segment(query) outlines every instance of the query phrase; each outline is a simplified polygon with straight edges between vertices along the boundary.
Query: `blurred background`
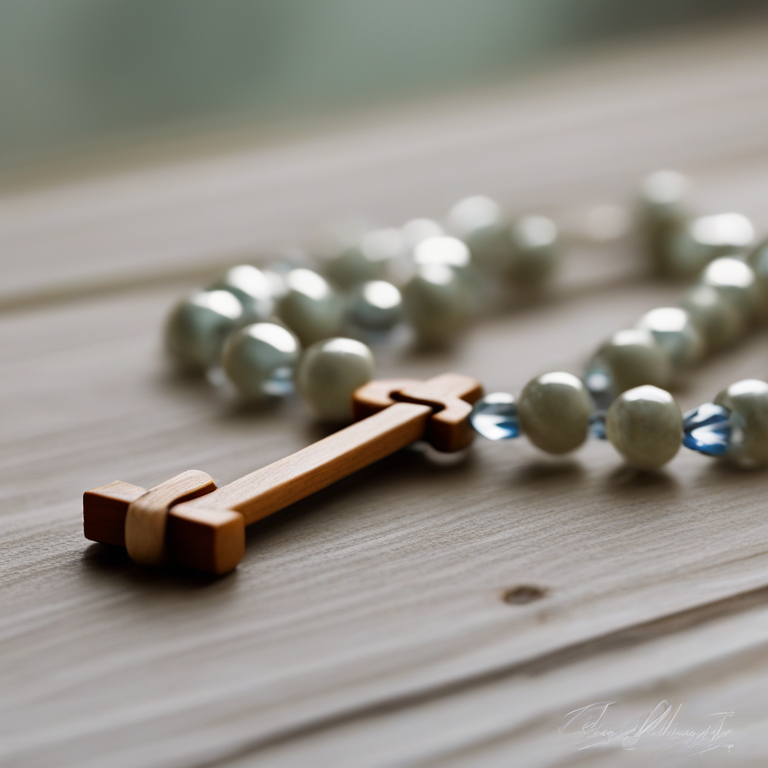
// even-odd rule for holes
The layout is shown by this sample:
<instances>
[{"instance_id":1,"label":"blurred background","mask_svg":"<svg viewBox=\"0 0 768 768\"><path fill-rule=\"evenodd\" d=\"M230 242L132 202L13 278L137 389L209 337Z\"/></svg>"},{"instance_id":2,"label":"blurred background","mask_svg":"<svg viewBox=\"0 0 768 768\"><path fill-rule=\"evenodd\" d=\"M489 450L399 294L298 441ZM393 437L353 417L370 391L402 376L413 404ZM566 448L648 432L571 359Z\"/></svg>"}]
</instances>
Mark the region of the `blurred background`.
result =
<instances>
[{"instance_id":1,"label":"blurred background","mask_svg":"<svg viewBox=\"0 0 768 768\"><path fill-rule=\"evenodd\" d=\"M0 17L0 175L40 166L51 160L166 135L196 135L229 128L261 129L289 124L300 127L317 118L497 82L600 42L607 44L645 34L739 18L765 9L765 0L411 0L53 0L1 0Z\"/></svg>"}]
</instances>

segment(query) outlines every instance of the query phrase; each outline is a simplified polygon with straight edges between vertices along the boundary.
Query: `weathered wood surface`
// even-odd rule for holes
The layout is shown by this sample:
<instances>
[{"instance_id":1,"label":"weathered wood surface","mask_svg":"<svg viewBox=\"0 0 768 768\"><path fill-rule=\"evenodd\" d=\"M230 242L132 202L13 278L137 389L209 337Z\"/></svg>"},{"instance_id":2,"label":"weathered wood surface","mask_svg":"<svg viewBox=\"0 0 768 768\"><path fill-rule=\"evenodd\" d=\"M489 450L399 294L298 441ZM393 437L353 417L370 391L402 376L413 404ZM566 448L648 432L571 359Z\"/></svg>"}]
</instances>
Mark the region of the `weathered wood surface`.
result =
<instances>
[{"instance_id":1,"label":"weathered wood surface","mask_svg":"<svg viewBox=\"0 0 768 768\"><path fill-rule=\"evenodd\" d=\"M393 765L648 765L648 751L583 752L577 737L557 732L567 711L598 701L617 700L626 722L664 698L682 705L693 719L731 709L734 750L709 753L710 764L764 765L768 749L768 517L765 512L768 473L740 473L686 452L653 480L628 473L608 444L592 443L574 457L552 461L524 442L477 445L465 464L443 468L405 451L251 528L244 562L234 574L217 581L177 570L151 572L82 537L80 494L118 478L147 488L191 466L207 470L222 484L296 451L321 436L296 400L273 410L240 410L204 384L176 379L161 358L158 334L168 304L194 283L188 278L244 253L303 238L322 219L361 209L386 222L439 211L460 194L487 189L514 208L543 207L573 217L589 203L624 199L641 173L665 164L693 173L705 208L744 210L768 231L768 29L753 29L664 45L547 75L540 88L525 85L310 141L17 194L0 199L0 246L3 262L0 387L4 418L0 441L0 763L16 766ZM449 369L477 376L489 390L519 390L531 376L552 369L576 370L601 339L653 307L675 301L681 288L644 281L631 247L576 246L553 299L521 311L488 313L454 352L423 357L401 347L378 350L379 375L423 379ZM765 332L708 363L679 395L684 408L698 404L738 377L768 377ZM539 587L544 597L528 604L508 604L502 594L519 585Z\"/></svg>"}]
</instances>

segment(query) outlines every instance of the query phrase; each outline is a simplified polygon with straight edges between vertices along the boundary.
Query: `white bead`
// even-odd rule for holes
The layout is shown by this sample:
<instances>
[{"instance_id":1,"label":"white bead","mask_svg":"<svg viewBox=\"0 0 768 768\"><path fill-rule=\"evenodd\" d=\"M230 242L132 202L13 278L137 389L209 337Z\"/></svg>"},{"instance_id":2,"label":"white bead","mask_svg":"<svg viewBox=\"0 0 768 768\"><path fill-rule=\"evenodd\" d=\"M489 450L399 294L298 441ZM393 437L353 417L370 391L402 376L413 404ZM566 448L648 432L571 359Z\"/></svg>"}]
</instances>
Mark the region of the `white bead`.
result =
<instances>
[{"instance_id":1,"label":"white bead","mask_svg":"<svg viewBox=\"0 0 768 768\"><path fill-rule=\"evenodd\" d=\"M355 340L344 338L335 338L315 343L306 350L302 356L297 370L296 381L298 390L306 403L321 420L333 422L349 422L352 417L352 396L355 390L372 379L374 375L374 360L370 349L364 344Z\"/></svg>"},{"instance_id":2,"label":"white bead","mask_svg":"<svg viewBox=\"0 0 768 768\"><path fill-rule=\"evenodd\" d=\"M350 320L362 328L369 331L384 331L389 330L399 323L403 316L402 297L400 291L391 283L383 281L370 281L359 286L352 299L350 309Z\"/></svg>"},{"instance_id":3,"label":"white bead","mask_svg":"<svg viewBox=\"0 0 768 768\"><path fill-rule=\"evenodd\" d=\"M640 190L638 202L638 225L650 257L657 271L663 274L673 274L674 268L669 264L670 242L674 234L682 228L689 217L691 192L691 185L687 178L674 171L663 170L653 173L646 178Z\"/></svg>"},{"instance_id":4,"label":"white bead","mask_svg":"<svg viewBox=\"0 0 768 768\"><path fill-rule=\"evenodd\" d=\"M262 271L251 265L244 264L232 267L217 281L208 290L227 290L234 294L240 301L243 307L243 322L253 322L266 321L271 317L274 310L274 303L271 283L269 277Z\"/></svg>"},{"instance_id":5,"label":"white bead","mask_svg":"<svg viewBox=\"0 0 768 768\"><path fill-rule=\"evenodd\" d=\"M420 242L413 250L413 261L417 268L439 265L450 267L461 277L466 277L470 271L471 255L468 246L457 238L445 236L428 238Z\"/></svg>"},{"instance_id":6,"label":"white bead","mask_svg":"<svg viewBox=\"0 0 768 768\"><path fill-rule=\"evenodd\" d=\"M720 392L715 399L715 404L728 408L732 413L731 421L734 428L741 431L742 441L735 440L727 458L746 465L768 465L768 383L760 380L751 379L737 382Z\"/></svg>"},{"instance_id":7,"label":"white bead","mask_svg":"<svg viewBox=\"0 0 768 768\"><path fill-rule=\"evenodd\" d=\"M257 399L269 396L282 396L292 391L294 369L299 358L300 346L298 339L287 328L271 323L257 323L242 328L231 335L225 344L222 360L223 366L230 379L245 397Z\"/></svg>"},{"instance_id":8,"label":"white bead","mask_svg":"<svg viewBox=\"0 0 768 768\"><path fill-rule=\"evenodd\" d=\"M448 266L438 264L419 268L414 276L403 290L403 299L407 318L413 326L420 342L427 345L442 345L452 343L468 324L471 316L472 302L471 290L465 281L458 277L455 271Z\"/></svg>"},{"instance_id":9,"label":"white bead","mask_svg":"<svg viewBox=\"0 0 768 768\"><path fill-rule=\"evenodd\" d=\"M236 328L241 321L243 310L241 302L228 290L197 291L176 305L168 319L165 332L166 346L170 354L184 367L194 370L203 370L216 364L219 360L226 337Z\"/></svg>"},{"instance_id":10,"label":"white bead","mask_svg":"<svg viewBox=\"0 0 768 768\"><path fill-rule=\"evenodd\" d=\"M671 364L668 355L656 342L652 334L648 330L633 329L618 332L599 348L590 366L605 368L611 380L614 393L618 394L629 389L646 384L662 387L668 386L671 376Z\"/></svg>"},{"instance_id":11,"label":"white bead","mask_svg":"<svg viewBox=\"0 0 768 768\"><path fill-rule=\"evenodd\" d=\"M278 304L278 315L298 337L304 346L319 340L331 337L339 333L343 321L344 303L323 277L313 271L305 269L294 269L285 276L286 293Z\"/></svg>"},{"instance_id":12,"label":"white bead","mask_svg":"<svg viewBox=\"0 0 768 768\"><path fill-rule=\"evenodd\" d=\"M473 261L480 265L498 271L509 259L512 246L509 236L508 224L498 203L488 197L478 195L462 199L451 208L446 219L448 229L467 244L471 252Z\"/></svg>"},{"instance_id":13,"label":"white bead","mask_svg":"<svg viewBox=\"0 0 768 768\"><path fill-rule=\"evenodd\" d=\"M673 458L682 444L683 422L681 411L671 394L660 388L646 385L629 390L620 395L609 407L606 417L606 435L616 449L630 465L646 470L657 469Z\"/></svg>"},{"instance_id":14,"label":"white bead","mask_svg":"<svg viewBox=\"0 0 768 768\"><path fill-rule=\"evenodd\" d=\"M651 222L656 223L662 221L679 220L687 214L690 205L691 185L688 179L678 172L666 170L651 173L644 181L641 187L639 197L640 217L643 222Z\"/></svg>"},{"instance_id":15,"label":"white bead","mask_svg":"<svg viewBox=\"0 0 768 768\"><path fill-rule=\"evenodd\" d=\"M744 252L754 240L754 228L749 219L738 213L729 213L697 218L674 231L670 236L666 264L669 273L681 277L690 277L700 272L703 267L715 258L729 254Z\"/></svg>"},{"instance_id":16,"label":"white bead","mask_svg":"<svg viewBox=\"0 0 768 768\"><path fill-rule=\"evenodd\" d=\"M325 274L333 283L342 288L349 288L366 281L381 279L386 275L388 263L400 255L404 249L402 233L396 228L369 231L355 242L330 255L325 255L324 268Z\"/></svg>"},{"instance_id":17,"label":"white bead","mask_svg":"<svg viewBox=\"0 0 768 768\"><path fill-rule=\"evenodd\" d=\"M725 300L721 294L714 288L708 285L698 285L690 289L685 295L681 305L687 311L691 321L703 336L708 350L715 351L729 345L737 340L744 332L746 328L746 321L744 313Z\"/></svg>"},{"instance_id":18,"label":"white bead","mask_svg":"<svg viewBox=\"0 0 768 768\"><path fill-rule=\"evenodd\" d=\"M704 345L701 335L684 309L673 307L653 309L644 315L636 324L637 328L649 331L653 336L656 342L669 356L673 368L677 370L684 370L690 367L700 360L704 352Z\"/></svg>"},{"instance_id":19,"label":"white bead","mask_svg":"<svg viewBox=\"0 0 768 768\"><path fill-rule=\"evenodd\" d=\"M537 448L555 454L563 454L578 448L587 438L593 405L591 398L582 381L571 373L555 372L542 375L528 383L521 393L517 408L518 417L521 430Z\"/></svg>"},{"instance_id":20,"label":"white bead","mask_svg":"<svg viewBox=\"0 0 768 768\"><path fill-rule=\"evenodd\" d=\"M504 272L511 279L522 287L538 288L549 278L556 268L560 259L560 246L558 229L555 223L547 217L530 215L520 218L511 226L509 234L512 247Z\"/></svg>"},{"instance_id":21,"label":"white bead","mask_svg":"<svg viewBox=\"0 0 768 768\"><path fill-rule=\"evenodd\" d=\"M699 284L709 286L717 290L723 297L727 301L744 314L745 319L750 320L755 319L761 308L762 293L757 278L753 269L741 259L732 257L720 257L708 264L701 276Z\"/></svg>"},{"instance_id":22,"label":"white bead","mask_svg":"<svg viewBox=\"0 0 768 768\"><path fill-rule=\"evenodd\" d=\"M759 308L758 315L764 322L768 317L768 241L762 241L754 250L749 258L749 262L755 273L760 291L759 300Z\"/></svg>"}]
</instances>

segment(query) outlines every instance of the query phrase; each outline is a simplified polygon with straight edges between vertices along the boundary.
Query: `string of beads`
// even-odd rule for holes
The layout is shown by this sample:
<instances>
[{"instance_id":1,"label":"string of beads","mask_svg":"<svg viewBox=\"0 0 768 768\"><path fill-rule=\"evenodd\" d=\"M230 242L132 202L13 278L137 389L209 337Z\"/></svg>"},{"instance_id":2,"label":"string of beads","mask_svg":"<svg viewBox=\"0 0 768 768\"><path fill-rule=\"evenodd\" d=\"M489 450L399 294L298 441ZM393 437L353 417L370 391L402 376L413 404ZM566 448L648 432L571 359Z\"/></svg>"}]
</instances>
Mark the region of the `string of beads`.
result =
<instances>
[{"instance_id":1,"label":"string of beads","mask_svg":"<svg viewBox=\"0 0 768 768\"><path fill-rule=\"evenodd\" d=\"M187 370L206 371L220 367L243 397L251 399L284 397L295 388L320 419L342 423L350 419L351 392L374 377L374 359L370 347L408 327L419 345L441 345L456 339L482 303L484 280L527 295L544 292L563 258L563 238L551 218L528 215L511 220L491 198L476 196L459 201L442 222L416 218L399 228L379 229L345 236L318 254L315 271L296 259L259 268L246 264L233 267L205 290L194 292L175 307L166 326L166 346L177 363ZM509 393L491 393L476 404L471 420L478 433L494 441L526 435L540 449L559 455L577 449L589 436L610 441L628 463L647 470L661 466L676 454L681 444L707 455L725 457L744 464L768 464L768 383L756 380L739 381L684 417L669 390L706 356L731 345L768 318L768 241L754 245L754 229L747 218L736 213L694 216L690 183L678 173L663 171L650 175L640 189L636 228L657 273L672 278L699 276L677 307L664 307L647 312L632 329L619 331L598 347L580 377L566 372L549 372L528 383L517 400Z\"/></svg>"}]
</instances>

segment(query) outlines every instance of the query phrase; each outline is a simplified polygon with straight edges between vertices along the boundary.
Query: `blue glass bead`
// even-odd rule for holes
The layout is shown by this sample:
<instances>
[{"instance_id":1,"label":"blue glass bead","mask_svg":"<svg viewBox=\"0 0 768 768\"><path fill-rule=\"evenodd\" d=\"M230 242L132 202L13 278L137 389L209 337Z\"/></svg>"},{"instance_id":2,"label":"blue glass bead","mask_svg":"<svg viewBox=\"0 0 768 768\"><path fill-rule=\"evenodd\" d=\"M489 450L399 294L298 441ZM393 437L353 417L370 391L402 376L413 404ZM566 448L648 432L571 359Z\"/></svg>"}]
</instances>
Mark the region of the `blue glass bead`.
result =
<instances>
[{"instance_id":1,"label":"blue glass bead","mask_svg":"<svg viewBox=\"0 0 768 768\"><path fill-rule=\"evenodd\" d=\"M615 398L615 390L611 373L608 367L597 361L593 361L588 368L583 378L584 383L593 400L598 411L606 411L610 404Z\"/></svg>"},{"instance_id":2,"label":"blue glass bead","mask_svg":"<svg viewBox=\"0 0 768 768\"><path fill-rule=\"evenodd\" d=\"M738 434L739 430L734 430L730 409L711 403L706 403L685 414L683 425L684 431L683 444L688 448L710 456L723 456L728 452Z\"/></svg>"},{"instance_id":3,"label":"blue glass bead","mask_svg":"<svg viewBox=\"0 0 768 768\"><path fill-rule=\"evenodd\" d=\"M604 440L607 440L606 425L606 410L597 410L590 416L589 430L589 434L592 438Z\"/></svg>"},{"instance_id":4,"label":"blue glass bead","mask_svg":"<svg viewBox=\"0 0 768 768\"><path fill-rule=\"evenodd\" d=\"M470 422L475 430L485 438L495 441L519 437L520 433L518 421L517 408L514 397L507 393L492 393L477 401L470 416Z\"/></svg>"}]
</instances>

